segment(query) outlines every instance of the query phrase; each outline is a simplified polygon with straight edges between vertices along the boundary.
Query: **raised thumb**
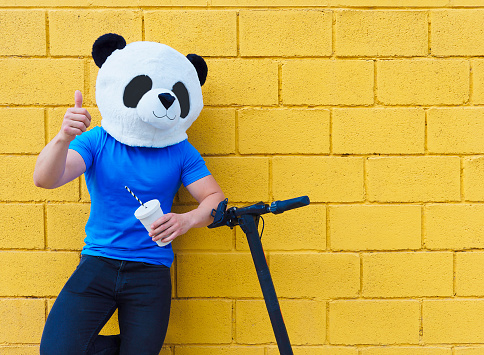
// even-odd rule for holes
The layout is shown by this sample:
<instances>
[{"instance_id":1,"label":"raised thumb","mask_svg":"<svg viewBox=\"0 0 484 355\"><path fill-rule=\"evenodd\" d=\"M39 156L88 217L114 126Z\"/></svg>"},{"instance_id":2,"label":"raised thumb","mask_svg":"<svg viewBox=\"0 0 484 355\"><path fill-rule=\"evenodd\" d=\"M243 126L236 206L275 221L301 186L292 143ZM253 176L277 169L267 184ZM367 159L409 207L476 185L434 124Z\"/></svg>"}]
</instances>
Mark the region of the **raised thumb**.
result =
<instances>
[{"instance_id":1,"label":"raised thumb","mask_svg":"<svg viewBox=\"0 0 484 355\"><path fill-rule=\"evenodd\" d=\"M82 93L78 90L76 90L75 93L75 107L77 108L81 108L82 106L83 100Z\"/></svg>"}]
</instances>

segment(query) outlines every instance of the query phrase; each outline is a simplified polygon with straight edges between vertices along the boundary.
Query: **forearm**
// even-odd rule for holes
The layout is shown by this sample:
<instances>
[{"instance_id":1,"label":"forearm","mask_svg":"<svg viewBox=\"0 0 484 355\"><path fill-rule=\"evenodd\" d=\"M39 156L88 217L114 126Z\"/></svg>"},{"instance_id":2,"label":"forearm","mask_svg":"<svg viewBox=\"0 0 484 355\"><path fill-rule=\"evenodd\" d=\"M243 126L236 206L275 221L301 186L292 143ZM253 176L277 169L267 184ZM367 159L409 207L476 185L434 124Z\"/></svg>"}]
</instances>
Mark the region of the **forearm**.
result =
<instances>
[{"instance_id":1,"label":"forearm","mask_svg":"<svg viewBox=\"0 0 484 355\"><path fill-rule=\"evenodd\" d=\"M225 197L222 191L211 174L187 186L188 192L197 200L199 204L197 208L183 214L169 213L163 216L153 223L150 235L154 241L162 239L166 242L173 240L178 236L184 234L192 228L203 227L208 226L213 220L211 213Z\"/></svg>"},{"instance_id":2,"label":"forearm","mask_svg":"<svg viewBox=\"0 0 484 355\"><path fill-rule=\"evenodd\" d=\"M218 205L225 197L222 191L218 192L215 192L209 195L203 200L202 200L197 208L193 210L186 213L189 218L190 224L190 228L194 228L205 227L214 221L212 215L211 217L212 210L217 208Z\"/></svg>"},{"instance_id":3,"label":"forearm","mask_svg":"<svg viewBox=\"0 0 484 355\"><path fill-rule=\"evenodd\" d=\"M69 145L69 141L62 139L57 135L53 140L46 145L39 155L36 164L34 172L34 182L36 186L46 188L53 188L57 187L57 184L62 177L64 173L66 165L66 161Z\"/></svg>"}]
</instances>

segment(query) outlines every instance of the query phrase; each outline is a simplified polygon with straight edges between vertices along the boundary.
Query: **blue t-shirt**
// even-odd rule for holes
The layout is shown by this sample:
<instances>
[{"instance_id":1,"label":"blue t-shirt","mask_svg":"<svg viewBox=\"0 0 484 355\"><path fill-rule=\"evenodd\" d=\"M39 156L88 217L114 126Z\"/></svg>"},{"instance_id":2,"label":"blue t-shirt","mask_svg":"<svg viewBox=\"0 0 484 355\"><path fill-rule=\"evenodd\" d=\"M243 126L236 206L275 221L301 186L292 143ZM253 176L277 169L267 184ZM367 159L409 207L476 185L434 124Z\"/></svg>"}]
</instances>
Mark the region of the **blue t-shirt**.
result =
<instances>
[{"instance_id":1,"label":"blue t-shirt","mask_svg":"<svg viewBox=\"0 0 484 355\"><path fill-rule=\"evenodd\" d=\"M170 267L174 258L171 243L161 248L151 240L145 228L133 214L140 205L125 188L127 186L144 202L154 199L159 199L163 213L170 213L174 197L182 183L186 186L210 174L200 153L186 140L174 145L162 148L134 147L123 144L114 139L101 127L95 127L72 140L69 147L81 155L86 165L85 177L91 200L90 215L85 229L86 233L85 245L81 254L107 257L116 259L166 265Z\"/></svg>"}]
</instances>

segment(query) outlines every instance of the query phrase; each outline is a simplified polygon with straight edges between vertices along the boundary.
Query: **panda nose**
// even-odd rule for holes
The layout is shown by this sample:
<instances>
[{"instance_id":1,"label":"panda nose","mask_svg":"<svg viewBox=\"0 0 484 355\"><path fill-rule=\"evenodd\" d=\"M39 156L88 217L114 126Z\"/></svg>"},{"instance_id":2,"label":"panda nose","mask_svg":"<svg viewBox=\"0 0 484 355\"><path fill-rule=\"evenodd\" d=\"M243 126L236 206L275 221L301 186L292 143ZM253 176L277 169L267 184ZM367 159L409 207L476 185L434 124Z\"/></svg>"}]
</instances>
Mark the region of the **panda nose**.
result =
<instances>
[{"instance_id":1,"label":"panda nose","mask_svg":"<svg viewBox=\"0 0 484 355\"><path fill-rule=\"evenodd\" d=\"M163 93L158 95L160 101L167 110L172 105L175 100L175 99L171 94L167 93Z\"/></svg>"}]
</instances>

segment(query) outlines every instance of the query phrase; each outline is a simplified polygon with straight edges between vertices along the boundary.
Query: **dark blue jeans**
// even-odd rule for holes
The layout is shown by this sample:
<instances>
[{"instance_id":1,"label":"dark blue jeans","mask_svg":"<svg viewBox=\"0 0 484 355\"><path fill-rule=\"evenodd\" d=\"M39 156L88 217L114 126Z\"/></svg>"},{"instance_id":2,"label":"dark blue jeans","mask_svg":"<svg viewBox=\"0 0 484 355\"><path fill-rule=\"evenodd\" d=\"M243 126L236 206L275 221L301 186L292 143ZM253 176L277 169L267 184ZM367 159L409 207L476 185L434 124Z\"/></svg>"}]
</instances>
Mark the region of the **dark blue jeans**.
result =
<instances>
[{"instance_id":1,"label":"dark blue jeans","mask_svg":"<svg viewBox=\"0 0 484 355\"><path fill-rule=\"evenodd\" d=\"M164 266L117 260L100 257L82 256L80 263L58 296L45 324L40 347L40 355L86 355L90 354L105 355L158 355L163 344L168 324L171 298L171 284L170 269ZM104 336L98 335L100 331L117 308L120 334L113 336Z\"/></svg>"}]
</instances>

